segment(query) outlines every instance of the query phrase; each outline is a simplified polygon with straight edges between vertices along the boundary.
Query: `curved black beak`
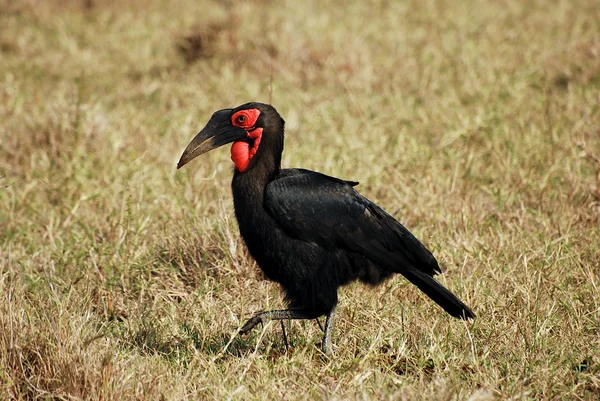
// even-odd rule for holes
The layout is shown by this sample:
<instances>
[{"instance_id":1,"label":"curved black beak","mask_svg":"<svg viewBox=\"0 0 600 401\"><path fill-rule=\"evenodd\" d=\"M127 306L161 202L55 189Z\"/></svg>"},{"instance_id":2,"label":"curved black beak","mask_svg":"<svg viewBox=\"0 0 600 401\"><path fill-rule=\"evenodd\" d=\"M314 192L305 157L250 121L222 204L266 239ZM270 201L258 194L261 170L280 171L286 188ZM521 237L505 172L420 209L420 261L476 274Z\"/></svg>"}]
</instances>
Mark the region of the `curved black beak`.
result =
<instances>
[{"instance_id":1,"label":"curved black beak","mask_svg":"<svg viewBox=\"0 0 600 401\"><path fill-rule=\"evenodd\" d=\"M245 130L241 128L233 126L230 119L232 109L226 109L215 112L207 124L193 139L184 151L177 165L178 170L180 168L198 156L209 151L229 143L247 138L247 134Z\"/></svg>"}]
</instances>

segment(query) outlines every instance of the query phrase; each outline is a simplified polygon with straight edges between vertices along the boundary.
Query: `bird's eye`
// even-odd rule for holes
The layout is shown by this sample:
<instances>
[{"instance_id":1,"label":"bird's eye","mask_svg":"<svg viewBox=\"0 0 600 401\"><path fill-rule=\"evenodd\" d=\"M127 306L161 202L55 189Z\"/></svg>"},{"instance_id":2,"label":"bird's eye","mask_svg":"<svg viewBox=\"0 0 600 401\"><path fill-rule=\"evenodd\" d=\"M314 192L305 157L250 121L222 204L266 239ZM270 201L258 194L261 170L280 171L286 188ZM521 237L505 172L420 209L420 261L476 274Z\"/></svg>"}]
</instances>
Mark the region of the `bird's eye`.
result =
<instances>
[{"instance_id":1,"label":"bird's eye","mask_svg":"<svg viewBox=\"0 0 600 401\"><path fill-rule=\"evenodd\" d=\"M246 121L246 116L242 114L242 115L237 116L236 121L237 123L242 124Z\"/></svg>"}]
</instances>

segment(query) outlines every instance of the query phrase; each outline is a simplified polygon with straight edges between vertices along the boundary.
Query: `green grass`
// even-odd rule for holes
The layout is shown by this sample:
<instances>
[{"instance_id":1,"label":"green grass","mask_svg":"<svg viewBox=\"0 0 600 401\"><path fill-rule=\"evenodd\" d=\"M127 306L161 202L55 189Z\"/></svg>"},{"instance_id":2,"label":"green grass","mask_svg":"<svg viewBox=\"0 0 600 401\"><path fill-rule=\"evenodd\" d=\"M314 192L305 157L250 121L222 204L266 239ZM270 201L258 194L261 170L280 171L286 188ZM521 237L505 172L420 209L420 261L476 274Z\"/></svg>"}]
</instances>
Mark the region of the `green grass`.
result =
<instances>
[{"instance_id":1,"label":"green grass","mask_svg":"<svg viewBox=\"0 0 600 401\"><path fill-rule=\"evenodd\" d=\"M347 6L334 1L283 2L251 0L221 5L207 1L45 2L0 0L0 363L0 394L11 399L424 399L599 399L600 391L600 8L596 1L449 1L359 2ZM340 290L339 320L334 334L335 358L327 359L319 352L320 332L314 322L290 324L291 349L285 350L278 325L272 323L244 338L235 337L236 329L256 311L284 306L278 286L265 280L238 236L229 187L232 166L226 148L201 157L179 172L174 167L183 149L214 111L249 101L271 102L287 121L285 167L303 167L362 182L358 189L398 218L431 248L447 272L439 279L472 307L479 318L468 324L452 319L400 276L375 289L353 284Z\"/></svg>"}]
</instances>

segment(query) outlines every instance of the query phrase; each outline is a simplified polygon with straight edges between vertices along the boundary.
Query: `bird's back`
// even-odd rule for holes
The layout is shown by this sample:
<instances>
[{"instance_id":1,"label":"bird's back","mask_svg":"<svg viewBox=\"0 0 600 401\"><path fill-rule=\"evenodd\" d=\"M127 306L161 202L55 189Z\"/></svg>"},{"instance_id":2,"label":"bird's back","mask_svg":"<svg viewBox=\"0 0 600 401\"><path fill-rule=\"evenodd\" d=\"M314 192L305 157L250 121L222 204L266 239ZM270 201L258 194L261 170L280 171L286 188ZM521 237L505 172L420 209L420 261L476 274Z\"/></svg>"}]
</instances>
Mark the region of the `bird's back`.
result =
<instances>
[{"instance_id":1,"label":"bird's back","mask_svg":"<svg viewBox=\"0 0 600 401\"><path fill-rule=\"evenodd\" d=\"M289 236L317 244L326 249L342 249L363 255L381 267L394 272L407 268L417 269L431 276L441 271L431 252L401 224L375 204L358 193L353 187L359 183L352 181L346 181L308 170L300 169L288 169L282 171L265 189L264 207Z\"/></svg>"}]
</instances>

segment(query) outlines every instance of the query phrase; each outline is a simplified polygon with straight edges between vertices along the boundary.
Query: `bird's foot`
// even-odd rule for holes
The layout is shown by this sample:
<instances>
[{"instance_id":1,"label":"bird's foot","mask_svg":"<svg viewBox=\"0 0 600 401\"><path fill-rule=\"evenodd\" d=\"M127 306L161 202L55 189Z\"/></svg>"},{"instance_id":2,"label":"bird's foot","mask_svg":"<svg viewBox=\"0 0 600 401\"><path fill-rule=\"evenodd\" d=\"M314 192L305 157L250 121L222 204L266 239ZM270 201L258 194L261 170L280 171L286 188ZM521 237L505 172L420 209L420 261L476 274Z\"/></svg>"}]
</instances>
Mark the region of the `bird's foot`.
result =
<instances>
[{"instance_id":1,"label":"bird's foot","mask_svg":"<svg viewBox=\"0 0 600 401\"><path fill-rule=\"evenodd\" d=\"M265 313L259 313L248 320L242 327L239 332L239 334L244 335L251 331L255 326L259 324L259 323L264 325L265 324L267 319L266 318Z\"/></svg>"}]
</instances>

